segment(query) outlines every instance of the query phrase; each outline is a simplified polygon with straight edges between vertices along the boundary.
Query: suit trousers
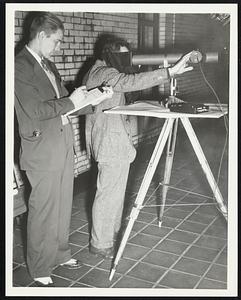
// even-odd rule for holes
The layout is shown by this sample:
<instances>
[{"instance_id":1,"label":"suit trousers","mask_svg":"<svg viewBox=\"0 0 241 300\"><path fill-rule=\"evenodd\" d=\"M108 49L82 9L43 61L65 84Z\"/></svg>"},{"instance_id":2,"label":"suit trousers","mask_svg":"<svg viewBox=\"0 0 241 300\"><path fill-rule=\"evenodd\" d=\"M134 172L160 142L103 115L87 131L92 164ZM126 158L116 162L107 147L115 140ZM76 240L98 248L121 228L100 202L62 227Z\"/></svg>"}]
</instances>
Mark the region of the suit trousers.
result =
<instances>
[{"instance_id":1,"label":"suit trousers","mask_svg":"<svg viewBox=\"0 0 241 300\"><path fill-rule=\"evenodd\" d=\"M103 162L98 162L97 190L96 193L92 209L92 220L91 243L94 247L99 248L108 248L113 246L113 242L114 234L119 231L121 225L121 221L123 209L125 194L126 187L130 165L128 161L121 161Z\"/></svg>"},{"instance_id":2,"label":"suit trousers","mask_svg":"<svg viewBox=\"0 0 241 300\"><path fill-rule=\"evenodd\" d=\"M29 201L29 206L27 226L27 262L30 274L33 278L50 276L53 268L57 265L68 261L71 257L71 251L68 244L72 206L73 192L73 181L74 177L73 164L73 146L66 151L66 157L65 164L61 170L44 172L36 171L26 171L26 173L32 188Z\"/></svg>"}]
</instances>

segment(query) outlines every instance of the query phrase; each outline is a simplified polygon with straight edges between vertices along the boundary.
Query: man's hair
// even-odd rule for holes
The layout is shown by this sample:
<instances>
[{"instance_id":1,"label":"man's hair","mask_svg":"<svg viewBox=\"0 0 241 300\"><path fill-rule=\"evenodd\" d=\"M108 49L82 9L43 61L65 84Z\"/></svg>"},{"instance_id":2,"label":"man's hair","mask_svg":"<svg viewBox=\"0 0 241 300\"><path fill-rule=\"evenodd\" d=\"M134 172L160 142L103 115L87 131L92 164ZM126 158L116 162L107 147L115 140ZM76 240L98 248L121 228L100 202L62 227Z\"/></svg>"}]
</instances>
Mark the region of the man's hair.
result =
<instances>
[{"instance_id":1,"label":"man's hair","mask_svg":"<svg viewBox=\"0 0 241 300\"><path fill-rule=\"evenodd\" d=\"M31 24L30 29L29 39L30 41L34 39L39 32L43 31L48 35L49 35L56 32L59 29L63 31L64 31L64 26L62 22L58 17L51 13L47 12L39 12L34 18Z\"/></svg>"}]
</instances>

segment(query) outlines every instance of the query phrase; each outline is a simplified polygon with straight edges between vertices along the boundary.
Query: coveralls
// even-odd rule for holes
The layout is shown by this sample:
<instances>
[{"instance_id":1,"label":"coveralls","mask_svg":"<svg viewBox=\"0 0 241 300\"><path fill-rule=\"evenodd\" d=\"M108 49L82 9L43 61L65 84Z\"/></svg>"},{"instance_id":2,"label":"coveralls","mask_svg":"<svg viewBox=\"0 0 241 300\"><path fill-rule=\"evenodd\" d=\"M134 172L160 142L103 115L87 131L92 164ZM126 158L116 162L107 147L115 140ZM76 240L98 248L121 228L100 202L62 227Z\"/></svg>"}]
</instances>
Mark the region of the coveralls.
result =
<instances>
[{"instance_id":1,"label":"coveralls","mask_svg":"<svg viewBox=\"0 0 241 300\"><path fill-rule=\"evenodd\" d=\"M129 171L130 163L135 159L136 151L133 145L130 125L127 116L106 114L102 110L125 104L125 97L123 93L145 89L159 84L168 79L169 74L167 69L159 69L154 71L135 74L130 74L120 73L116 68L106 66L105 61L97 60L93 67L90 69L86 83L87 90L98 86L105 82L112 87L114 92L112 98L106 100L96 106L94 113L86 116L86 139L87 151L98 162L97 189L92 210L92 218L91 245L100 249L108 248L113 246L113 241L114 235L120 230L124 200L126 185Z\"/></svg>"}]
</instances>

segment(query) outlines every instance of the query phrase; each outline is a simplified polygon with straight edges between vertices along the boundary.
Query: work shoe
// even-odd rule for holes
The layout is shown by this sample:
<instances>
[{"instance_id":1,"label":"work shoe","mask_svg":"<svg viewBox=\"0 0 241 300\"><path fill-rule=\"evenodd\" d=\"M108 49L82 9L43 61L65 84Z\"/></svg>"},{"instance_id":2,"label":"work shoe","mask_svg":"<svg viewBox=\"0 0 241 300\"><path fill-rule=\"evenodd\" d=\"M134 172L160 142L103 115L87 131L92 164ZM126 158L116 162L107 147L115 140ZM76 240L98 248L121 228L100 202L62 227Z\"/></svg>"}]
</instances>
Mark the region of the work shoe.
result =
<instances>
[{"instance_id":1,"label":"work shoe","mask_svg":"<svg viewBox=\"0 0 241 300\"><path fill-rule=\"evenodd\" d=\"M90 253L91 253L102 258L107 259L112 259L114 256L114 251L113 247L107 248L97 248L91 245L90 246L90 250L89 248Z\"/></svg>"},{"instance_id":2,"label":"work shoe","mask_svg":"<svg viewBox=\"0 0 241 300\"><path fill-rule=\"evenodd\" d=\"M59 265L61 266L68 269L77 269L83 266L83 263L76 259L71 259L65 263Z\"/></svg>"}]
</instances>

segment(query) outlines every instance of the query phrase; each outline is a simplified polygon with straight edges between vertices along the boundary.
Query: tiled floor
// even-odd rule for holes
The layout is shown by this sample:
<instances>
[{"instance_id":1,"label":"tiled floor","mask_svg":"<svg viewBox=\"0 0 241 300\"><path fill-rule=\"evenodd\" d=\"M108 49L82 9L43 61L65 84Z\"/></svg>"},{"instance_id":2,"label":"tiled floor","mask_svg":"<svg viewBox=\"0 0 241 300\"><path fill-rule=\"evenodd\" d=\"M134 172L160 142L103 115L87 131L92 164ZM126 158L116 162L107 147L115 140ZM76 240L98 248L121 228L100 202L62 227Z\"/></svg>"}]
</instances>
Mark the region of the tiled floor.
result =
<instances>
[{"instance_id":1,"label":"tiled floor","mask_svg":"<svg viewBox=\"0 0 241 300\"><path fill-rule=\"evenodd\" d=\"M211 192L187 138L180 126L178 134L176 149L171 180L171 185L177 189L170 189L167 196L167 200L162 227L158 227L158 205L161 195L161 187L159 183L162 182L165 158L161 159L147 194L144 207L136 220L112 281L108 279L112 261L97 258L88 252L89 236L89 225L92 194L90 187L91 176L90 172L80 176L75 181L75 192L72 215L70 235L69 239L73 257L79 259L84 262L84 266L77 270L68 271L59 266L53 270L53 279L57 287L78 287L91 288L95 287L110 288L165 288L194 289L227 289L227 223L214 204L202 205L206 203L213 203L212 200L201 195L211 196ZM195 129L216 179L225 138L223 120L211 120L194 122ZM131 168L126 196L125 216L129 213L138 191L153 148L155 144L155 139L139 145L137 157ZM25 237L24 222L20 224L15 225L13 257L13 286L18 287L33 286L33 281L28 274L25 263L24 254ZM226 149L219 179L219 186L225 200L227 200L227 151Z\"/></svg>"}]
</instances>

